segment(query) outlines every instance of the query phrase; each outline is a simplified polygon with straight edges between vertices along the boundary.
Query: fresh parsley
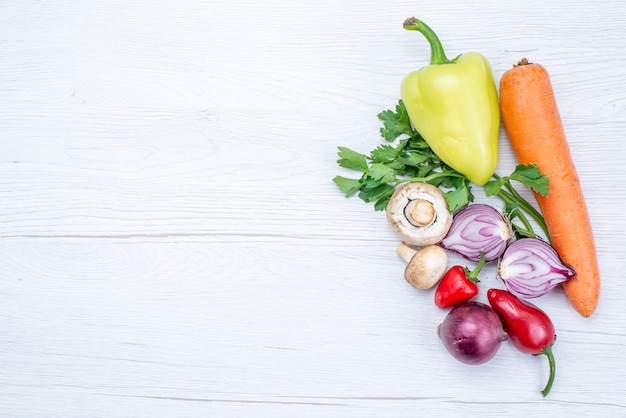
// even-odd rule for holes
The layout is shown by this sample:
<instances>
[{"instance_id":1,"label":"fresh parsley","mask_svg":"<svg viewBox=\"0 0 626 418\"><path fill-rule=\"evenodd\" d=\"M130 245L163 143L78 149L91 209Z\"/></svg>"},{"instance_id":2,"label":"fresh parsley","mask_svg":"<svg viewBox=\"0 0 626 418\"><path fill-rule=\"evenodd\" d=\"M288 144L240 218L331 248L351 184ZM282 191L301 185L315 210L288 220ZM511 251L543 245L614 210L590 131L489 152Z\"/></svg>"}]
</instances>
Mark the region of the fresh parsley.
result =
<instances>
[{"instance_id":1,"label":"fresh parsley","mask_svg":"<svg viewBox=\"0 0 626 418\"><path fill-rule=\"evenodd\" d=\"M385 140L367 155L339 145L337 162L340 167L361 173L356 179L337 175L332 180L347 197L357 196L366 203L374 202L374 209L380 211L385 210L389 200L398 185L407 182L426 182L441 188L447 201L450 211L453 213L474 201L471 182L463 175L441 161L411 124L404 104L401 99L393 110L386 110L377 114L383 125L380 129L381 137ZM541 213L520 194L513 185L512 180L537 193L548 195L549 185L547 177L541 173L536 165L520 165L508 176L502 177L496 174L484 187L486 197L497 196L505 202L504 210L510 220L518 219L522 225L512 224L515 233L519 236L536 236L527 215L531 217L541 228L546 238L550 241L549 234Z\"/></svg>"},{"instance_id":2,"label":"fresh parsley","mask_svg":"<svg viewBox=\"0 0 626 418\"><path fill-rule=\"evenodd\" d=\"M474 200L469 180L441 161L410 123L406 109L401 99L397 105L395 111L387 110L379 113L378 117L383 123L380 133L386 142L382 143L367 155L358 152L345 147L338 147L338 165L361 173L360 178L349 178L337 175L333 180L346 197L350 197L358 193L358 197L368 203L373 201L375 210L384 210L397 185L407 182L422 181L442 188L452 213Z\"/></svg>"},{"instance_id":3,"label":"fresh parsley","mask_svg":"<svg viewBox=\"0 0 626 418\"><path fill-rule=\"evenodd\" d=\"M519 164L509 176L502 177L494 173L492 179L483 187L486 197L497 196L505 202L505 211L509 216L511 221L516 218L522 222L523 227L512 223L515 232L518 237L525 236L535 237L536 235L526 215L530 216L540 227L546 239L551 243L551 240L547 226L541 213L531 204L517 192L511 181L516 181L540 195L547 196L549 191L549 181L547 177L542 174L538 166L534 164L525 165Z\"/></svg>"}]
</instances>

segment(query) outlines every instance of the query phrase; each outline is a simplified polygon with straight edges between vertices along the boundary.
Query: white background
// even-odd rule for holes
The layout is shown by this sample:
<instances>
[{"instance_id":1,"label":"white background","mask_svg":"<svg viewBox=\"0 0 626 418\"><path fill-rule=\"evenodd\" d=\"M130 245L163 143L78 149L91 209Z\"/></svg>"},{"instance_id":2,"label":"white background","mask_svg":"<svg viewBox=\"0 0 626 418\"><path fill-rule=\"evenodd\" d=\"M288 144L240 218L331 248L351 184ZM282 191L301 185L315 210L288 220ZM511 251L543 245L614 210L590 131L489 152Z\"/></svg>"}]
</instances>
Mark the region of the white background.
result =
<instances>
[{"instance_id":1,"label":"white background","mask_svg":"<svg viewBox=\"0 0 626 418\"><path fill-rule=\"evenodd\" d=\"M623 2L617 1L295 1L287 0L55 1L4 1L0 1L0 411L2 417L262 417L568 416L626 416L625 231L623 208L626 174L626 28ZM402 278L404 263L394 254L398 240L381 213L356 198L346 199L330 180L337 174L351 175L336 165L338 144L366 153L380 144L378 112L395 107L403 75L428 63L429 46L419 33L403 31L402 20L415 14L437 31L450 57L472 50L482 52L491 62L496 80L523 56L548 68L594 226L602 277L602 294L596 314L585 320L570 307L560 289L533 302L551 315L557 329L557 376L552 393L544 400L539 393L548 376L547 359L520 354L507 342L491 362L475 367L460 364L445 352L434 330L446 314L432 304L432 293L413 290ZM516 164L502 131L498 173L507 175ZM491 265L481 276L481 290L500 286ZM486 200L477 187L478 202Z\"/></svg>"}]
</instances>

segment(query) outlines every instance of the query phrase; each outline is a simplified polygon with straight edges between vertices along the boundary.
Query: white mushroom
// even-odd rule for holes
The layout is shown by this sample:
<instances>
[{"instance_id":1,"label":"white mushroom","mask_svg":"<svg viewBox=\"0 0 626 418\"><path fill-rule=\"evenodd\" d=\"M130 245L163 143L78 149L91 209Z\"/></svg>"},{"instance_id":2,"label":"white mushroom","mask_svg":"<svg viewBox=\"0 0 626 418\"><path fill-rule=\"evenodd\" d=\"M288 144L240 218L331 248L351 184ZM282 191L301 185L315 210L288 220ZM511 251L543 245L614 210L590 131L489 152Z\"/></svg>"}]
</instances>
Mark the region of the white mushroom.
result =
<instances>
[{"instance_id":1,"label":"white mushroom","mask_svg":"<svg viewBox=\"0 0 626 418\"><path fill-rule=\"evenodd\" d=\"M405 243L401 243L396 249L397 254L408 263L404 272L404 278L413 287L424 290L432 288L443 276L447 270L448 260L446 251L442 248L436 245L430 245L418 250L411 247Z\"/></svg>"},{"instance_id":2,"label":"white mushroom","mask_svg":"<svg viewBox=\"0 0 626 418\"><path fill-rule=\"evenodd\" d=\"M437 187L427 183L419 182L413 182L401 185L394 192L387 205L386 214L388 221L404 242L417 246L425 246L435 244L442 240L446 235L452 224L452 215L449 210L447 203L442 191Z\"/></svg>"}]
</instances>

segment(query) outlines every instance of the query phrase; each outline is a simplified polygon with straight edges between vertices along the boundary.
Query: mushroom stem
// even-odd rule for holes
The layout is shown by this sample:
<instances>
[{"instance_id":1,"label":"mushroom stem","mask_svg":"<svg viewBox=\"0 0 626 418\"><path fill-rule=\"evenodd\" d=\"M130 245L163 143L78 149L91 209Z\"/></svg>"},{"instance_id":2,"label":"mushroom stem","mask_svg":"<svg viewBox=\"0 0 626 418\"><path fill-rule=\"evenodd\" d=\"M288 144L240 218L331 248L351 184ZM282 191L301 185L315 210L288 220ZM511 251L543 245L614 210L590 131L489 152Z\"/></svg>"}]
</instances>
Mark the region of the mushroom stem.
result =
<instances>
[{"instance_id":1,"label":"mushroom stem","mask_svg":"<svg viewBox=\"0 0 626 418\"><path fill-rule=\"evenodd\" d=\"M405 215L409 221L409 222L418 227L424 227L430 225L434 221L435 217L435 209L433 205L430 201L423 199L416 199L411 201L410 201L405 210Z\"/></svg>"},{"instance_id":2,"label":"mushroom stem","mask_svg":"<svg viewBox=\"0 0 626 418\"><path fill-rule=\"evenodd\" d=\"M429 289L435 285L443 276L446 270L448 261L446 251L442 248L436 245L429 245L422 248L416 249L403 242L396 248L397 254L407 262L404 272L404 279L413 287L419 289Z\"/></svg>"},{"instance_id":3,"label":"mushroom stem","mask_svg":"<svg viewBox=\"0 0 626 418\"><path fill-rule=\"evenodd\" d=\"M415 254L417 254L418 250L410 246L403 242L401 243L400 243L396 249L396 253L408 264Z\"/></svg>"}]
</instances>

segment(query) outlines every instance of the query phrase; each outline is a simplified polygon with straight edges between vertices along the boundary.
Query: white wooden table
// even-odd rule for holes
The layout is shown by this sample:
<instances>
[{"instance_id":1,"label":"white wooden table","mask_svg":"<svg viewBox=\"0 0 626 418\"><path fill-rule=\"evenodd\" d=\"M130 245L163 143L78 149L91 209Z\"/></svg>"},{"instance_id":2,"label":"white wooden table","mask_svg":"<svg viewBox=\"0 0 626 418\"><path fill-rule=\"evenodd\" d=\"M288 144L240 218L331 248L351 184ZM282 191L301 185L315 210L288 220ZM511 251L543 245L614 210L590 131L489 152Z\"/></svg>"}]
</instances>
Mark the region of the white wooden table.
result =
<instances>
[{"instance_id":1,"label":"white wooden table","mask_svg":"<svg viewBox=\"0 0 626 418\"><path fill-rule=\"evenodd\" d=\"M287 0L57 1L1 1L0 7L0 415L9 417L363 417L470 416L483 417L626 416L625 233L624 215L626 168L626 19L622 1L542 0L520 2L472 1L293 1ZM548 67L591 213L603 278L601 302L595 314L586 320L573 311L560 289L534 302L549 313L557 328L557 377L552 393L544 400L539 393L548 376L546 359L520 354L508 343L489 364L473 367L456 362L443 349L434 330L445 314L432 304L432 293L415 291L402 278L403 263L394 253L398 240L381 213L357 199L345 199L330 179L344 172L335 164L338 144L367 153L381 141L377 113L396 105L403 75L428 63L428 45L419 34L402 30L402 21L415 14L437 30L450 57L473 49L487 56L497 77L523 56ZM503 132L498 173L509 174L515 162ZM483 289L499 285L491 265L481 277Z\"/></svg>"}]
</instances>

